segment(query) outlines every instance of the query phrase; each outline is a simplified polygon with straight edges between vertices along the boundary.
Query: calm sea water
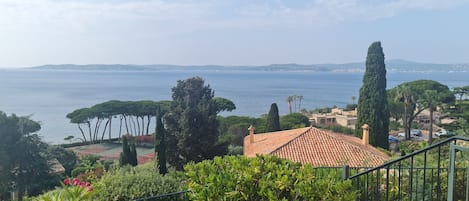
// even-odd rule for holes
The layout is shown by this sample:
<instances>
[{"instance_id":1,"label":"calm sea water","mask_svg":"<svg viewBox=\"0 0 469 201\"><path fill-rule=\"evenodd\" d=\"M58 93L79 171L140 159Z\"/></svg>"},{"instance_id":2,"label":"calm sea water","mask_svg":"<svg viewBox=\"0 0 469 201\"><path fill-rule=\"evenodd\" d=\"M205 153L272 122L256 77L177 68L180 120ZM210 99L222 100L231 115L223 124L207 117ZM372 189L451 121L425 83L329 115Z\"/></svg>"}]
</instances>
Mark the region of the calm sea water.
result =
<instances>
[{"instance_id":1,"label":"calm sea water","mask_svg":"<svg viewBox=\"0 0 469 201\"><path fill-rule=\"evenodd\" d=\"M235 111L228 113L223 113L224 116L233 115L257 116L267 113L271 103L276 102L279 106L280 113L284 114L288 112L288 106L285 100L288 95L300 95L304 97L301 108L311 109L336 105L340 107L353 102L351 96L358 97L358 90L361 85L363 73L289 72L265 72L221 71L217 72L205 71L161 71L119 72L55 71L21 70L0 70L0 110L9 114L14 112L18 115L32 115L31 119L42 122L42 128L40 132L46 142L57 143L63 142L63 138L69 135L80 136L75 124L70 124L65 115L73 110L84 107L89 107L97 103L112 100L171 100L171 88L176 85L176 81L195 76L203 77L215 92L216 96L227 98L233 101L237 107ZM391 88L403 82L421 79L430 79L438 81L451 87L469 85L469 72L455 73L407 73L387 73L388 88Z\"/></svg>"}]
</instances>

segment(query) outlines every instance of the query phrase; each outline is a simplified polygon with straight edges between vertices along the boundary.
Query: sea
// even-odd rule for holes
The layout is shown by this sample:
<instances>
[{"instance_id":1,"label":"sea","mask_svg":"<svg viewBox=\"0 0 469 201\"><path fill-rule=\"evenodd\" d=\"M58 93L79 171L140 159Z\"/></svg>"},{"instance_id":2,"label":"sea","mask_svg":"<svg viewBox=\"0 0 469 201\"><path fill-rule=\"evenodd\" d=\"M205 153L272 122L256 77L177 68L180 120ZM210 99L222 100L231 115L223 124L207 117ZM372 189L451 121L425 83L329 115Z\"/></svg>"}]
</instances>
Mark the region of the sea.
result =
<instances>
[{"instance_id":1,"label":"sea","mask_svg":"<svg viewBox=\"0 0 469 201\"><path fill-rule=\"evenodd\" d=\"M341 107L356 102L352 97L358 97L358 92L362 82L363 72L320 72L262 71L247 71L227 70L215 71L203 70L199 71L189 70L139 71L114 71L110 70L102 71L16 69L1 69L0 74L0 110L8 114L14 113L20 116L28 116L32 119L41 123L42 128L38 133L44 141L52 144L65 143L64 138L71 135L77 138L81 136L76 125L69 122L65 115L75 110L110 100L171 100L171 89L176 85L177 81L196 76L204 78L206 83L215 91L215 96L231 99L236 104L236 111L220 113L224 116L237 115L256 117L268 113L271 103L277 103L281 114L289 113L286 98L293 95L302 95L301 108L310 109L336 106ZM469 72L387 72L387 87L391 88L401 83L414 80L425 79L435 80L450 87L465 86L469 85Z\"/></svg>"}]
</instances>

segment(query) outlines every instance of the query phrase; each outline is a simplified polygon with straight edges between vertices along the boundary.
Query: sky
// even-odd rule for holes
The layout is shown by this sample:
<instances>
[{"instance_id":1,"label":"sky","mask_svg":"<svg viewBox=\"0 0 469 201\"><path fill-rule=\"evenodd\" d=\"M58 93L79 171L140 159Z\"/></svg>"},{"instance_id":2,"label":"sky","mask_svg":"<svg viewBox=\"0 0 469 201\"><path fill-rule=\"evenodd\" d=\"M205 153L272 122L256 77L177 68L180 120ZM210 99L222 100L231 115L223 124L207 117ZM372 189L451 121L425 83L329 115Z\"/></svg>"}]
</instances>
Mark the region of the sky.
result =
<instances>
[{"instance_id":1,"label":"sky","mask_svg":"<svg viewBox=\"0 0 469 201\"><path fill-rule=\"evenodd\" d=\"M469 0L192 0L0 0L0 67L25 67L49 64L164 64L187 65L265 65L279 63L315 64L324 63L341 63L365 61L368 46L375 41L381 41L387 59L402 59L420 62L437 63L469 63Z\"/></svg>"}]
</instances>

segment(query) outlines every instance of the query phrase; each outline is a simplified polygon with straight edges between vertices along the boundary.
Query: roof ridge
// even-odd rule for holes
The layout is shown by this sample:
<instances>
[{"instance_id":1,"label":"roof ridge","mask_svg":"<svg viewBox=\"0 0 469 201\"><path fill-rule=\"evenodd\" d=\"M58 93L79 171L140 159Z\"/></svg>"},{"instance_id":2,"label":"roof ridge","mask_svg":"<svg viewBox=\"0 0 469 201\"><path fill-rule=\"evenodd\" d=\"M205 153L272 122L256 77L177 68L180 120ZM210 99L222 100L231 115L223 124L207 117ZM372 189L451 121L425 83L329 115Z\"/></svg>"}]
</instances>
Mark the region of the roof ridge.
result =
<instances>
[{"instance_id":1,"label":"roof ridge","mask_svg":"<svg viewBox=\"0 0 469 201\"><path fill-rule=\"evenodd\" d=\"M312 127L310 127L302 133L299 135L293 138L284 144L278 147L269 153L267 154L272 154L279 150L287 145L291 143L295 140L304 135L308 132L312 130L312 128L315 128L311 126Z\"/></svg>"},{"instance_id":2,"label":"roof ridge","mask_svg":"<svg viewBox=\"0 0 469 201\"><path fill-rule=\"evenodd\" d=\"M387 156L386 155L386 154L375 147L373 145L369 144L368 145L370 146L367 146L363 144L351 142L347 140L342 140L337 136L333 136L336 135L340 135L346 138L347 137L354 137L360 139L362 139L355 136L343 134L342 133L338 133L330 131L327 131L319 129L318 130L322 131L332 137L338 140L341 140L341 142L344 142L348 144L356 147L362 149L364 145L364 147L373 149L372 153L376 155L381 155L381 157ZM377 152L381 154L374 153ZM370 151L369 149L368 151ZM334 135L331 135L332 134Z\"/></svg>"},{"instance_id":3,"label":"roof ridge","mask_svg":"<svg viewBox=\"0 0 469 201\"><path fill-rule=\"evenodd\" d=\"M345 138L349 137L353 137L357 138L357 137L340 133L325 130L313 127L310 127L309 129L304 132L281 146L280 146L268 154L270 154L275 153L284 147L290 144L294 141L303 136L308 132L312 131L314 129L325 134L329 137L334 138L332 139L336 140L341 143L344 143L357 148L359 149L363 149L365 145L355 143L350 141L346 139L341 139L341 137ZM380 157L386 157L386 154L382 152L375 147L371 145L365 148L368 148L368 152L369 152ZM370 151L369 148L373 149L373 151Z\"/></svg>"}]
</instances>

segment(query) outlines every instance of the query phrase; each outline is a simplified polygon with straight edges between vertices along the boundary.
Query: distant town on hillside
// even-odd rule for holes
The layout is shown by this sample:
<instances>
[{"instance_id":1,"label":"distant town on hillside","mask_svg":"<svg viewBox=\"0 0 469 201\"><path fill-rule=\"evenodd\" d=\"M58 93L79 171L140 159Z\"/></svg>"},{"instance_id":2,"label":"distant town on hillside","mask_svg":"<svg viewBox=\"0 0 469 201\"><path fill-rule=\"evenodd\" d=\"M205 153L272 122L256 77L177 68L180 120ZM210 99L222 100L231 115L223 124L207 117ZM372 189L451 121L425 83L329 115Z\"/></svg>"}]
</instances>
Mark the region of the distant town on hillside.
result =
<instances>
[{"instance_id":1,"label":"distant town on hillside","mask_svg":"<svg viewBox=\"0 0 469 201\"><path fill-rule=\"evenodd\" d=\"M356 63L334 64L297 64L293 63L289 64L275 64L259 66L233 66L211 65L169 65L165 64L143 65L121 64L96 64L80 65L70 64L48 65L37 66L28 68L29 69L46 70L80 70L105 71L109 70L120 71L153 71L176 70L216 71L222 71L226 70L237 71L269 71L314 72L364 72L365 68L365 62L354 62ZM423 63L409 61L405 60L395 59L386 61L386 67L388 72L460 72L469 71L469 63L461 64L445 64Z\"/></svg>"}]
</instances>

